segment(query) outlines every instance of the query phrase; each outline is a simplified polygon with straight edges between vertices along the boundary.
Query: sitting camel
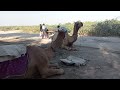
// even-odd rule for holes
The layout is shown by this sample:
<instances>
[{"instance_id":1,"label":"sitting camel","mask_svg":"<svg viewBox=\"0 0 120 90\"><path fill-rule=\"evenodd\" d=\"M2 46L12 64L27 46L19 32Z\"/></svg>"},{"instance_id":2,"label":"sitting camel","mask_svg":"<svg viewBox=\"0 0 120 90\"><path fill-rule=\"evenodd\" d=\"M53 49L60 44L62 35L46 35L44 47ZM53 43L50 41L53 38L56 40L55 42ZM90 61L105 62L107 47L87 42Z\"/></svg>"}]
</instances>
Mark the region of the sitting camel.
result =
<instances>
[{"instance_id":1,"label":"sitting camel","mask_svg":"<svg viewBox=\"0 0 120 90\"><path fill-rule=\"evenodd\" d=\"M46 78L53 75L57 75L64 74L64 70L58 67L54 64L50 64L50 61L54 55L56 50L60 47L61 47L63 40L65 36L65 32L59 31L56 40L52 42L50 46L47 48L43 48L33 45L31 45L27 46L26 50L26 54L22 56L19 58L15 58L15 59L2 62L0 62L0 78L19 78L16 76L20 76L22 78L32 78L33 74L37 72L41 77L42 78Z\"/></svg>"},{"instance_id":2,"label":"sitting camel","mask_svg":"<svg viewBox=\"0 0 120 90\"><path fill-rule=\"evenodd\" d=\"M63 32L58 32L58 35L55 41L52 42L50 47L45 49L35 46L27 46L27 50L29 57L30 62L29 60L28 70L25 76L28 78L31 76L32 76L33 72L34 74L36 70L38 70L40 75L41 75L41 78L46 78L53 75L63 74L64 72L64 70L57 67L56 65L52 64L49 63L49 60L51 60L55 53L54 53L57 49L61 47L63 40L65 36L65 33Z\"/></svg>"},{"instance_id":3,"label":"sitting camel","mask_svg":"<svg viewBox=\"0 0 120 90\"><path fill-rule=\"evenodd\" d=\"M77 39L78 35L78 31L83 25L83 23L78 21L74 23L73 35L71 36L67 33L66 32L65 37L63 41L62 48L66 49L67 50L77 50L73 48L73 44ZM52 36L52 40L53 42L56 37L58 33L55 33L53 37Z\"/></svg>"}]
</instances>

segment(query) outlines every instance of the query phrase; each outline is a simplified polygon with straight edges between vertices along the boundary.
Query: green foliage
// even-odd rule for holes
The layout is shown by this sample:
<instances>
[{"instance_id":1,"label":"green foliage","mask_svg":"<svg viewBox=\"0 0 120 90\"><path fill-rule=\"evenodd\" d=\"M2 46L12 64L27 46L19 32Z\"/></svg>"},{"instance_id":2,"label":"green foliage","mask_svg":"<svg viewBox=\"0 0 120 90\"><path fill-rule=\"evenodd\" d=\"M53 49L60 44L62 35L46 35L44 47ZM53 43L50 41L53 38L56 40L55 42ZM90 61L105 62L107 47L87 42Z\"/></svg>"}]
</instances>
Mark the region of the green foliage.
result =
<instances>
[{"instance_id":1,"label":"green foliage","mask_svg":"<svg viewBox=\"0 0 120 90\"><path fill-rule=\"evenodd\" d=\"M83 27L80 29L78 33L81 35L88 35L89 33L89 31L90 33L93 28L93 25L97 22L92 22L88 21L90 22L85 22L83 23Z\"/></svg>"},{"instance_id":2,"label":"green foliage","mask_svg":"<svg viewBox=\"0 0 120 90\"><path fill-rule=\"evenodd\" d=\"M96 24L92 25L92 29L88 32L88 35L97 36L120 36L120 21L113 19L111 20L106 20L102 22L94 23Z\"/></svg>"},{"instance_id":3,"label":"green foliage","mask_svg":"<svg viewBox=\"0 0 120 90\"><path fill-rule=\"evenodd\" d=\"M110 19L112 20L107 20L99 22L89 22L91 21L83 22L83 24L84 24L82 28L80 28L80 31L79 29L78 34L82 35L97 36L120 36L120 21L115 19ZM40 28L39 25L37 26L0 26L0 30L6 31L11 30L22 30L23 32L32 33L39 33L40 29L39 31ZM68 30L68 32L72 34L74 25L74 23L64 23L66 24L61 24L61 26L65 26ZM51 30L55 30L57 26L58 25L47 25L48 29Z\"/></svg>"},{"instance_id":4,"label":"green foliage","mask_svg":"<svg viewBox=\"0 0 120 90\"><path fill-rule=\"evenodd\" d=\"M4 31L17 30L22 30L24 32L34 33L38 33L39 31L39 26L0 26L0 30Z\"/></svg>"},{"instance_id":5,"label":"green foliage","mask_svg":"<svg viewBox=\"0 0 120 90\"><path fill-rule=\"evenodd\" d=\"M69 33L71 33L73 30L74 24L72 23L67 23L62 25L60 25L66 27L67 28Z\"/></svg>"}]
</instances>

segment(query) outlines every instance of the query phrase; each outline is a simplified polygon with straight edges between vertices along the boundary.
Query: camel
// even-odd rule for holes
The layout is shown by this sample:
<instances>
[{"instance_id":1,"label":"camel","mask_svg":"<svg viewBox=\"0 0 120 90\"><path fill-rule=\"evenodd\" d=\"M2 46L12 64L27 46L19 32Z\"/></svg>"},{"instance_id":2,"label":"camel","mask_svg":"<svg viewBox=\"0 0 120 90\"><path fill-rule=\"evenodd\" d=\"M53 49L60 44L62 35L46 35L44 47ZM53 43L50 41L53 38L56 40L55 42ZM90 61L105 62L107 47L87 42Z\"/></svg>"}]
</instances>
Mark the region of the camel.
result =
<instances>
[{"instance_id":1,"label":"camel","mask_svg":"<svg viewBox=\"0 0 120 90\"><path fill-rule=\"evenodd\" d=\"M2 64L1 66L5 67L3 66L10 65L6 67L8 68L6 68L5 69L3 74L3 69L1 72L0 76L4 78L8 77L9 78L19 78L16 75L12 76L13 74L17 72L17 74L19 73L20 78L27 79L32 78L36 72L42 77L39 78L43 78L46 79L48 77L55 75L59 75L64 74L64 70L60 68L59 67L59 66L54 64L50 64L50 60L51 60L54 55L55 57L55 51L61 47L63 40L65 36L65 33L63 32L59 32L58 30L58 35L55 41L51 42L50 46L46 48L42 48L36 45L28 45L26 48L26 52L25 56L21 57L18 59L16 59L0 63L1 64ZM11 71L11 66L13 67ZM9 77L7 76L9 73ZM5 71L6 69L8 70L6 71ZM12 71L12 75L11 74ZM22 71L22 75L21 73ZM20 67L17 67L18 66ZM17 68L14 68L15 67Z\"/></svg>"},{"instance_id":2,"label":"camel","mask_svg":"<svg viewBox=\"0 0 120 90\"><path fill-rule=\"evenodd\" d=\"M78 35L78 31L83 25L83 23L78 21L74 23L73 35L71 37L67 32L65 35L65 39L64 37L63 43L61 47L64 49L69 50L75 50L77 49L73 48L73 44L77 39ZM52 40L53 42L56 37L57 33L56 32L52 38Z\"/></svg>"},{"instance_id":3,"label":"camel","mask_svg":"<svg viewBox=\"0 0 120 90\"><path fill-rule=\"evenodd\" d=\"M49 63L49 59L50 61L55 54L55 51L59 48L61 47L63 40L65 36L65 33L63 32L59 32L58 30L58 35L55 41L51 42L51 43L50 47L49 47L45 49L41 48L37 46L27 46L27 50L29 61L28 69L26 75L25 73L25 77L30 78L34 72L35 73L37 70L41 76L41 78L46 78L50 76L62 74L64 74L64 70L60 68L56 65L52 64Z\"/></svg>"}]
</instances>

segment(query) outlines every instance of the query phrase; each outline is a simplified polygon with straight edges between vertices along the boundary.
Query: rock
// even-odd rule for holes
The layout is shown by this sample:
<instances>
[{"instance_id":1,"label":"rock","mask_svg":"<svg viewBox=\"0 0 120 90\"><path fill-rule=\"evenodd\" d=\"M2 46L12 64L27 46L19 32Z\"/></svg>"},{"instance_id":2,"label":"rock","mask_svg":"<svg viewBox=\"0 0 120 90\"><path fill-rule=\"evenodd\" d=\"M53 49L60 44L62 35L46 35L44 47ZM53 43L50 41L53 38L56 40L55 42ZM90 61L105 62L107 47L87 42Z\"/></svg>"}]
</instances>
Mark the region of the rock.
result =
<instances>
[{"instance_id":1,"label":"rock","mask_svg":"<svg viewBox=\"0 0 120 90\"><path fill-rule=\"evenodd\" d=\"M78 57L73 56L69 56L65 59L61 59L59 60L67 65L71 65L80 66L86 65L86 60L83 59Z\"/></svg>"}]
</instances>

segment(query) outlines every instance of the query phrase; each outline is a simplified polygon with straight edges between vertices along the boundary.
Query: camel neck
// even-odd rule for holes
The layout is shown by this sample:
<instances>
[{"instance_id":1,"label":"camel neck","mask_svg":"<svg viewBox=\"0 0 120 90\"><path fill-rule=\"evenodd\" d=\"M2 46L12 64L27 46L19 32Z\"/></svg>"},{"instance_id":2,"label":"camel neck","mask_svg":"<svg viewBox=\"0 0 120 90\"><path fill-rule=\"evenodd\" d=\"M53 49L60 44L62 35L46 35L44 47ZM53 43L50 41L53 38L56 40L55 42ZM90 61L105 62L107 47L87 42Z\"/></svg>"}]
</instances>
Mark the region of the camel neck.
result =
<instances>
[{"instance_id":1,"label":"camel neck","mask_svg":"<svg viewBox=\"0 0 120 90\"><path fill-rule=\"evenodd\" d=\"M74 25L73 34L72 36L75 36L76 35L77 37L78 31Z\"/></svg>"},{"instance_id":2,"label":"camel neck","mask_svg":"<svg viewBox=\"0 0 120 90\"><path fill-rule=\"evenodd\" d=\"M57 36L56 40L51 42L51 48L55 50L54 51L59 48L60 48L63 42L64 36L65 38L65 33L61 32L59 32Z\"/></svg>"}]
</instances>

